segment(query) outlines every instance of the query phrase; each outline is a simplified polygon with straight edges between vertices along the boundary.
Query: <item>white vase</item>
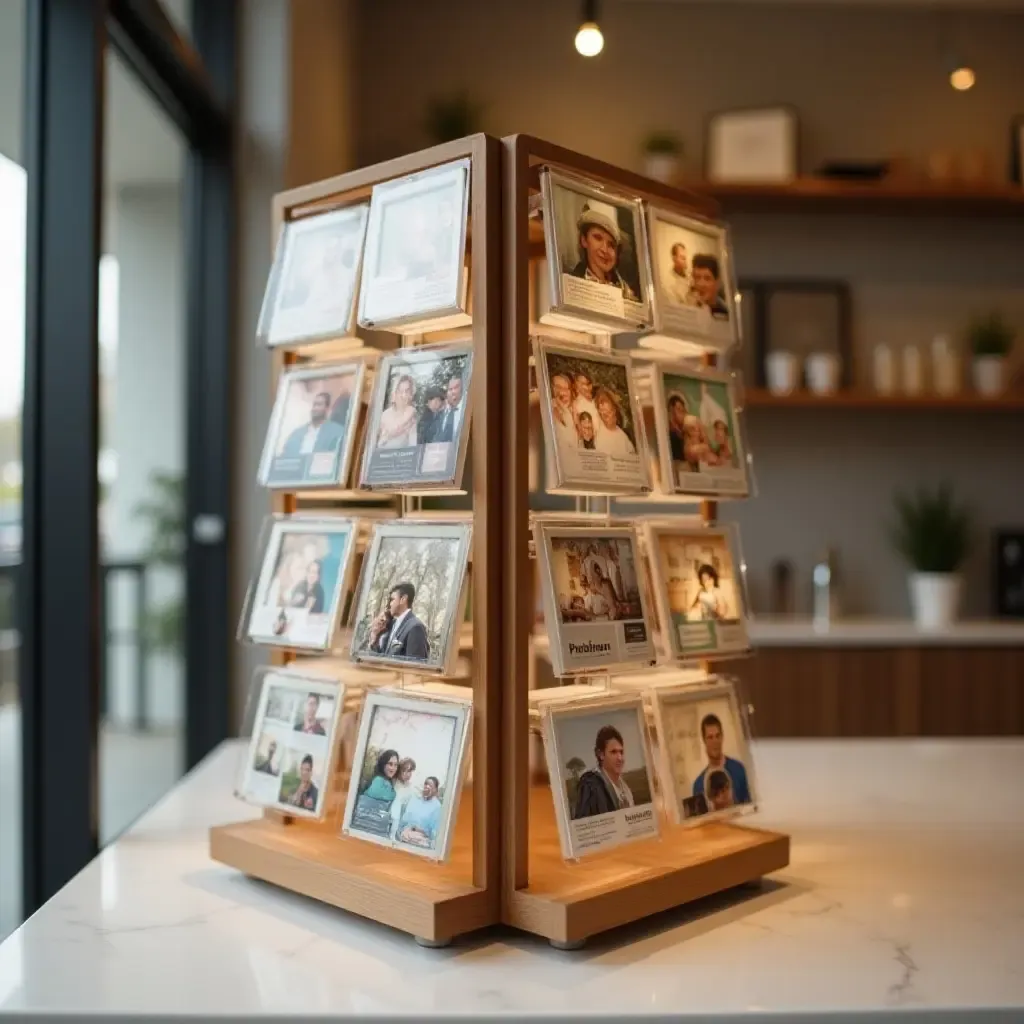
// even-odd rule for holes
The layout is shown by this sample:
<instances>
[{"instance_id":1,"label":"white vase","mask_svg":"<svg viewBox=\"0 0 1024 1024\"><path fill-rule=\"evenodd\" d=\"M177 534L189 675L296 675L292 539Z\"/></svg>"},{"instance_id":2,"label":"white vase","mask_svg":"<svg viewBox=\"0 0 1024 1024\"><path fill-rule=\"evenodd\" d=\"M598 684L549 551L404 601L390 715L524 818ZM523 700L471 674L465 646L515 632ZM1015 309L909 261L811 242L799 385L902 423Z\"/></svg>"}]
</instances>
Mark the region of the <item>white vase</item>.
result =
<instances>
[{"instance_id":1,"label":"white vase","mask_svg":"<svg viewBox=\"0 0 1024 1024\"><path fill-rule=\"evenodd\" d=\"M662 183L672 185L678 185L680 176L680 159L677 155L660 153L647 153L645 157L644 171L646 176Z\"/></svg>"},{"instance_id":2,"label":"white vase","mask_svg":"<svg viewBox=\"0 0 1024 1024\"><path fill-rule=\"evenodd\" d=\"M832 353L815 352L806 356L805 367L808 388L813 394L826 395L836 392L838 388L840 372L840 360L838 356Z\"/></svg>"},{"instance_id":3,"label":"white vase","mask_svg":"<svg viewBox=\"0 0 1024 1024\"><path fill-rule=\"evenodd\" d=\"M957 574L915 572L910 575L909 584L912 610L915 622L920 628L928 630L940 630L952 624L957 619L961 589L961 577Z\"/></svg>"},{"instance_id":4,"label":"white vase","mask_svg":"<svg viewBox=\"0 0 1024 1024\"><path fill-rule=\"evenodd\" d=\"M972 376L975 390L980 394L991 397L1001 394L1004 389L1004 380L1005 358L1001 356L975 356L972 361Z\"/></svg>"},{"instance_id":5,"label":"white vase","mask_svg":"<svg viewBox=\"0 0 1024 1024\"><path fill-rule=\"evenodd\" d=\"M767 385L770 392L777 395L789 395L797 389L799 382L799 372L800 364L796 356L792 353L784 351L776 351L768 354L765 359L765 366Z\"/></svg>"}]
</instances>

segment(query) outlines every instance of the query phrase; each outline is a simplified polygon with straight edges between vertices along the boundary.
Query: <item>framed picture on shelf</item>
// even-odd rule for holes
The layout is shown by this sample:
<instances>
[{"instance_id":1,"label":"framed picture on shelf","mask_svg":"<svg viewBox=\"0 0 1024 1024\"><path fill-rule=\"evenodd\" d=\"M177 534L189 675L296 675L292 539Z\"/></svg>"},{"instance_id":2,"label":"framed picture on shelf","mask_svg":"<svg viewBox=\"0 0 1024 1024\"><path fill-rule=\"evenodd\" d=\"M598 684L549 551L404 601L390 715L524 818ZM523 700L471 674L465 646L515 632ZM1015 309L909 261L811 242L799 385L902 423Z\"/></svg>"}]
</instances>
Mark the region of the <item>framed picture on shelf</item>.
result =
<instances>
[{"instance_id":1,"label":"framed picture on shelf","mask_svg":"<svg viewBox=\"0 0 1024 1024\"><path fill-rule=\"evenodd\" d=\"M644 330L651 326L650 271L646 233L639 200L552 170L542 169L540 176L547 266L549 273L550 307L541 317L542 322L588 333Z\"/></svg>"},{"instance_id":2,"label":"framed picture on shelf","mask_svg":"<svg viewBox=\"0 0 1024 1024\"><path fill-rule=\"evenodd\" d=\"M403 349L383 356L378 363L376 381L370 403L360 482L363 488L382 488L394 491L457 488L461 478L469 435L473 350L470 342Z\"/></svg>"},{"instance_id":3,"label":"framed picture on shelf","mask_svg":"<svg viewBox=\"0 0 1024 1024\"><path fill-rule=\"evenodd\" d=\"M240 632L242 638L258 644L319 651L329 650L333 642L344 601L352 554L355 523L350 519L306 516L274 517L264 529L265 537L256 577L250 588Z\"/></svg>"},{"instance_id":4,"label":"framed picture on shelf","mask_svg":"<svg viewBox=\"0 0 1024 1024\"><path fill-rule=\"evenodd\" d=\"M736 403L735 379L731 373L712 370L696 370L685 366L654 363L651 367L652 391L663 489L668 493L737 498L749 496L751 489L748 459Z\"/></svg>"},{"instance_id":5,"label":"framed picture on shelf","mask_svg":"<svg viewBox=\"0 0 1024 1024\"><path fill-rule=\"evenodd\" d=\"M549 491L556 493L645 493L651 490L646 434L629 355L586 345L573 345L536 339L534 345L543 432L546 440Z\"/></svg>"},{"instance_id":6,"label":"framed picture on shelf","mask_svg":"<svg viewBox=\"0 0 1024 1024\"><path fill-rule=\"evenodd\" d=\"M644 590L643 568L635 531L630 527L570 527L537 521L534 532L544 611L549 633L552 667L555 675L597 671L614 666L653 665L656 656Z\"/></svg>"},{"instance_id":7,"label":"framed picture on shelf","mask_svg":"<svg viewBox=\"0 0 1024 1024\"><path fill-rule=\"evenodd\" d=\"M468 273L465 263L470 171L470 160L464 159L375 185L372 191L358 321L362 327L422 332L463 326L471 322L468 310Z\"/></svg>"},{"instance_id":8,"label":"framed picture on shelf","mask_svg":"<svg viewBox=\"0 0 1024 1024\"><path fill-rule=\"evenodd\" d=\"M284 669L259 669L254 682L256 705L237 794L249 802L300 817L322 818L325 808L325 797L333 766L333 754L336 749L335 736L344 698L344 686L320 676L306 676Z\"/></svg>"},{"instance_id":9,"label":"framed picture on shelf","mask_svg":"<svg viewBox=\"0 0 1024 1024\"><path fill-rule=\"evenodd\" d=\"M361 717L344 816L343 832L349 836L435 860L447 859L463 783L472 707L471 701L405 695L400 691L375 690L367 695Z\"/></svg>"},{"instance_id":10,"label":"framed picture on shelf","mask_svg":"<svg viewBox=\"0 0 1024 1024\"><path fill-rule=\"evenodd\" d=\"M270 347L303 345L352 336L355 325L355 313L369 205L362 203L284 223L280 233L257 327L257 340Z\"/></svg>"},{"instance_id":11,"label":"framed picture on shelf","mask_svg":"<svg viewBox=\"0 0 1024 1024\"><path fill-rule=\"evenodd\" d=\"M648 205L647 212L648 236L650 240L654 290L654 333L640 338L640 345L651 345L651 339L663 335L692 343L701 350L725 351L735 344L738 334L735 288L727 229L722 225L696 218L683 216Z\"/></svg>"},{"instance_id":12,"label":"framed picture on shelf","mask_svg":"<svg viewBox=\"0 0 1024 1024\"><path fill-rule=\"evenodd\" d=\"M647 548L663 638L670 653L677 658L711 657L747 653L750 647L746 621L748 616L743 569L735 527L720 525L688 528L651 522L647 526Z\"/></svg>"},{"instance_id":13,"label":"framed picture on shelf","mask_svg":"<svg viewBox=\"0 0 1024 1024\"><path fill-rule=\"evenodd\" d=\"M457 638L466 604L460 600L466 575L471 531L471 524L404 520L376 525L363 564L355 608L351 653L353 661L395 666L411 672L446 674L457 652Z\"/></svg>"},{"instance_id":14,"label":"framed picture on shelf","mask_svg":"<svg viewBox=\"0 0 1024 1024\"><path fill-rule=\"evenodd\" d=\"M344 487L348 480L351 457L357 432L363 392L364 366L362 360L353 362L286 369L281 375L259 468L258 479L261 485L272 488L303 489L330 487Z\"/></svg>"},{"instance_id":15,"label":"framed picture on shelf","mask_svg":"<svg viewBox=\"0 0 1024 1024\"><path fill-rule=\"evenodd\" d=\"M659 835L659 819L654 800L653 776L642 696L634 695L547 707L542 713L543 735L562 853L566 859L575 859L630 842Z\"/></svg>"},{"instance_id":16,"label":"framed picture on shelf","mask_svg":"<svg viewBox=\"0 0 1024 1024\"><path fill-rule=\"evenodd\" d=\"M727 678L711 676L705 685L689 685L682 687L658 687L651 691L660 755L660 777L666 804L675 823L701 824L757 809L757 791L746 715L738 699L735 684Z\"/></svg>"},{"instance_id":17,"label":"framed picture on shelf","mask_svg":"<svg viewBox=\"0 0 1024 1024\"><path fill-rule=\"evenodd\" d=\"M798 121L796 111L788 106L767 107L726 111L713 114L707 121L705 148L705 175L709 181L725 183L784 183L792 180L798 175Z\"/></svg>"}]
</instances>

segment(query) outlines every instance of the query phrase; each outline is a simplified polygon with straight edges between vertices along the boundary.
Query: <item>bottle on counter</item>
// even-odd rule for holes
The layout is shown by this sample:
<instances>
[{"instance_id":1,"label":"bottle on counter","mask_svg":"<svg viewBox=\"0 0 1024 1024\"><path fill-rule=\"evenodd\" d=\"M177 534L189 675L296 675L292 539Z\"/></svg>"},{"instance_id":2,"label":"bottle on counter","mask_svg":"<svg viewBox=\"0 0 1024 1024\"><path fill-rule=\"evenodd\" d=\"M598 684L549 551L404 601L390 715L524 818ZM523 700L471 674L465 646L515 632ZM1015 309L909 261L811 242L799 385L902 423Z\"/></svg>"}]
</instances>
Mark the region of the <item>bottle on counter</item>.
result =
<instances>
[{"instance_id":1,"label":"bottle on counter","mask_svg":"<svg viewBox=\"0 0 1024 1024\"><path fill-rule=\"evenodd\" d=\"M771 571L772 581L770 613L777 616L792 616L795 612L795 606L793 588L793 568L791 563L783 558L773 563Z\"/></svg>"},{"instance_id":2,"label":"bottle on counter","mask_svg":"<svg viewBox=\"0 0 1024 1024\"><path fill-rule=\"evenodd\" d=\"M836 554L833 549L826 549L823 555L814 566L812 574L813 592L813 623L816 628L826 628L838 618L840 611L838 595L837 562Z\"/></svg>"}]
</instances>

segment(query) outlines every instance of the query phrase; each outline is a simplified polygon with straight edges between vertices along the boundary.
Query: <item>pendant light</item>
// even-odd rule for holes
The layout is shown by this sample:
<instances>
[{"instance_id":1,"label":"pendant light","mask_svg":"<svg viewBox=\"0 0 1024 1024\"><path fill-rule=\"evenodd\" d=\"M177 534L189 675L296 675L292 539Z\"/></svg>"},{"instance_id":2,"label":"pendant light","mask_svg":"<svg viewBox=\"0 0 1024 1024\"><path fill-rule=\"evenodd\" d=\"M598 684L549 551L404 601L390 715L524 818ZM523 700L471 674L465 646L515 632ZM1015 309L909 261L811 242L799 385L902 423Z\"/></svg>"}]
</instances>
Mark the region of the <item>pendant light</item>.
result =
<instances>
[{"instance_id":1,"label":"pendant light","mask_svg":"<svg viewBox=\"0 0 1024 1024\"><path fill-rule=\"evenodd\" d=\"M575 36L575 47L579 54L585 57L592 57L597 55L602 51L604 43L603 35L597 21L597 0L583 0L583 21Z\"/></svg>"}]
</instances>

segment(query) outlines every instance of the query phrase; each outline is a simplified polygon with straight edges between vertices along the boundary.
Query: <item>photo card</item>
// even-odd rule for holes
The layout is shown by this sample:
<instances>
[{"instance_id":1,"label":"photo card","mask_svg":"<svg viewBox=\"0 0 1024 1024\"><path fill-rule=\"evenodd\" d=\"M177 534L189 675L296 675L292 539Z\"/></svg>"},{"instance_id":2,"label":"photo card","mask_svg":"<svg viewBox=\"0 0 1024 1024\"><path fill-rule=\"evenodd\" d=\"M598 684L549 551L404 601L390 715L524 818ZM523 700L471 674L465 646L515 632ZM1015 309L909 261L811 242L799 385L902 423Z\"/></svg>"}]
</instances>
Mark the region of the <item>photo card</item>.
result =
<instances>
[{"instance_id":1,"label":"photo card","mask_svg":"<svg viewBox=\"0 0 1024 1024\"><path fill-rule=\"evenodd\" d=\"M648 555L664 639L670 653L678 658L742 654L750 650L745 589L735 527L721 525L687 528L649 523L647 527Z\"/></svg>"},{"instance_id":2,"label":"photo card","mask_svg":"<svg viewBox=\"0 0 1024 1024\"><path fill-rule=\"evenodd\" d=\"M541 712L544 742L563 857L574 859L637 840L659 835L659 825L642 696L630 695L575 704L554 705Z\"/></svg>"},{"instance_id":3,"label":"photo card","mask_svg":"<svg viewBox=\"0 0 1024 1024\"><path fill-rule=\"evenodd\" d=\"M467 569L471 532L470 522L404 521L375 524L370 545L365 555L356 602L350 655L354 661L395 666L410 672L449 674L458 649L456 641L466 605L461 599Z\"/></svg>"},{"instance_id":4,"label":"photo card","mask_svg":"<svg viewBox=\"0 0 1024 1024\"><path fill-rule=\"evenodd\" d=\"M650 276L646 230L639 199L612 191L592 182L544 168L540 174L547 265L550 276L551 307L541 317L542 322L585 332L635 332L651 327Z\"/></svg>"},{"instance_id":5,"label":"photo card","mask_svg":"<svg viewBox=\"0 0 1024 1024\"><path fill-rule=\"evenodd\" d=\"M364 448L360 485L365 488L382 488L392 491L434 490L459 487L469 438L473 353L471 341L403 349L384 355L378 363L376 380L369 406L367 437Z\"/></svg>"},{"instance_id":6,"label":"photo card","mask_svg":"<svg viewBox=\"0 0 1024 1024\"><path fill-rule=\"evenodd\" d=\"M287 669L259 669L255 677L253 698L256 704L251 733L241 774L238 795L250 803L280 810L291 815L320 819L323 815L336 746L335 737L343 703L344 686L322 676L306 676Z\"/></svg>"},{"instance_id":7,"label":"photo card","mask_svg":"<svg viewBox=\"0 0 1024 1024\"><path fill-rule=\"evenodd\" d=\"M659 746L663 795L674 822L697 824L755 810L758 797L745 710L738 698L735 683L725 677L711 676L704 685L654 688L651 692Z\"/></svg>"},{"instance_id":8,"label":"photo card","mask_svg":"<svg viewBox=\"0 0 1024 1024\"><path fill-rule=\"evenodd\" d=\"M343 831L346 835L436 860L447 859L463 782L472 710L471 700L404 695L401 691L379 689L369 693L363 707L344 816Z\"/></svg>"},{"instance_id":9,"label":"photo card","mask_svg":"<svg viewBox=\"0 0 1024 1024\"><path fill-rule=\"evenodd\" d=\"M612 667L655 664L656 654L644 591L643 568L636 532L632 527L599 526L595 527L564 526L537 520L534 533L546 622L549 634L552 667L556 676L599 671Z\"/></svg>"},{"instance_id":10,"label":"photo card","mask_svg":"<svg viewBox=\"0 0 1024 1024\"><path fill-rule=\"evenodd\" d=\"M279 237L257 328L258 341L270 347L302 345L352 336L354 330L356 304L369 207L367 202L285 222Z\"/></svg>"},{"instance_id":11,"label":"photo card","mask_svg":"<svg viewBox=\"0 0 1024 1024\"><path fill-rule=\"evenodd\" d=\"M261 485L271 488L308 489L327 487L344 487L348 480L351 458L359 423L365 367L362 361L284 369L281 375L260 464L258 479Z\"/></svg>"},{"instance_id":12,"label":"photo card","mask_svg":"<svg viewBox=\"0 0 1024 1024\"><path fill-rule=\"evenodd\" d=\"M648 493L651 489L646 432L629 354L585 345L574 345L535 339L533 345L544 435L551 470L548 490L554 493Z\"/></svg>"},{"instance_id":13,"label":"photo card","mask_svg":"<svg viewBox=\"0 0 1024 1024\"><path fill-rule=\"evenodd\" d=\"M467 310L468 275L465 266L467 224L471 162L466 158L373 186L358 318L360 326L376 329L438 329L461 326L470 322Z\"/></svg>"},{"instance_id":14,"label":"photo card","mask_svg":"<svg viewBox=\"0 0 1024 1024\"><path fill-rule=\"evenodd\" d=\"M736 398L736 379L731 373L655 362L650 367L662 490L668 493L706 497L741 498L751 496L750 468Z\"/></svg>"},{"instance_id":15,"label":"photo card","mask_svg":"<svg viewBox=\"0 0 1024 1024\"><path fill-rule=\"evenodd\" d=\"M356 530L356 522L344 518L297 515L274 517L265 532L255 580L251 583L239 637L260 644L289 648L325 651L331 648L343 608Z\"/></svg>"},{"instance_id":16,"label":"photo card","mask_svg":"<svg viewBox=\"0 0 1024 1024\"><path fill-rule=\"evenodd\" d=\"M735 300L736 291L728 233L725 225L691 216L686 216L648 205L647 210L648 236L650 240L654 298L654 333L640 340L647 345L656 336L675 338L703 349L724 352L736 343L738 335L738 318Z\"/></svg>"}]
</instances>

